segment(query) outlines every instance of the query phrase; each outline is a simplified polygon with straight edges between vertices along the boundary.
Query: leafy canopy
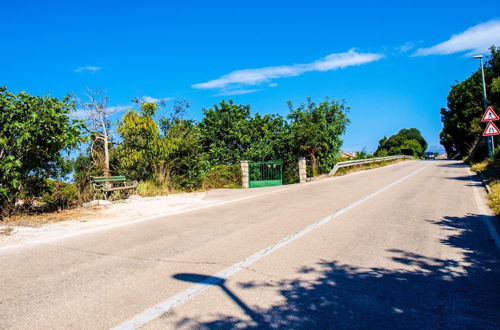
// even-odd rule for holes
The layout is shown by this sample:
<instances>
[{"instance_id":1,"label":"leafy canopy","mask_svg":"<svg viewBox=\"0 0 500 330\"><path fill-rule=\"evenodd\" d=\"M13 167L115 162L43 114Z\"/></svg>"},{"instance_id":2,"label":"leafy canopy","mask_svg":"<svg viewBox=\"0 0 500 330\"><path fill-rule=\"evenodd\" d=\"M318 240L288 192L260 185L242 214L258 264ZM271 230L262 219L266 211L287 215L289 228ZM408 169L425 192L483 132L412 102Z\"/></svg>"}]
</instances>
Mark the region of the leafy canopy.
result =
<instances>
[{"instance_id":1,"label":"leafy canopy","mask_svg":"<svg viewBox=\"0 0 500 330\"><path fill-rule=\"evenodd\" d=\"M8 92L6 87L0 87L0 206L6 214L6 208L16 200L21 192L27 196L39 196L43 191L47 190L46 179L63 177L71 171L71 163L64 158L62 152L76 147L81 141L81 135L84 125L80 120L70 119L70 113L76 106L68 95L61 100L49 96L37 97L24 92L16 94Z\"/></svg>"},{"instance_id":2,"label":"leafy canopy","mask_svg":"<svg viewBox=\"0 0 500 330\"><path fill-rule=\"evenodd\" d=\"M441 120L443 124L443 129L440 134L440 139L441 143L445 148L449 156L473 156L473 158L480 159L486 157L487 151L485 140L482 137L482 133L485 127L484 123L481 123L481 119L484 112L482 78L481 70L479 69L465 80L452 86L447 98L447 108L441 108ZM499 48L493 46L490 49L491 53L489 59L485 64L485 73L486 87L488 99L488 105L493 106L495 110L500 109L500 55Z\"/></svg>"},{"instance_id":3,"label":"leafy canopy","mask_svg":"<svg viewBox=\"0 0 500 330\"><path fill-rule=\"evenodd\" d=\"M309 97L306 102L294 109L291 101L288 102L290 111L288 117L293 138L294 144L297 149L298 156L310 156L313 168L313 174L316 175L319 171L326 172L333 166L339 154L343 142L342 137L346 130L349 120L346 115L348 108L342 103L331 101L327 98L318 104L314 103Z\"/></svg>"},{"instance_id":4,"label":"leafy canopy","mask_svg":"<svg viewBox=\"0 0 500 330\"><path fill-rule=\"evenodd\" d=\"M414 128L408 129L402 129L396 134L392 136L388 139L385 137L379 141L379 145L375 154L379 156L394 155L405 154L414 156L418 157L422 157L427 147L427 143L423 137L418 129Z\"/></svg>"}]
</instances>

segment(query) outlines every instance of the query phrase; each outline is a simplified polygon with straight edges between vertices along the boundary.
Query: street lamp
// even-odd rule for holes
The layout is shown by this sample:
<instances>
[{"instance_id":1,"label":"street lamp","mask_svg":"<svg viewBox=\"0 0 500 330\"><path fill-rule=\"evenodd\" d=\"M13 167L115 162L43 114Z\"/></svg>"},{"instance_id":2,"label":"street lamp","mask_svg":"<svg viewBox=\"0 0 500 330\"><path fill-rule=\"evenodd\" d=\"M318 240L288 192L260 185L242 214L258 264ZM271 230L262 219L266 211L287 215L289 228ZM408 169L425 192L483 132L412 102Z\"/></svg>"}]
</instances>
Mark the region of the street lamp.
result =
<instances>
[{"instance_id":1,"label":"street lamp","mask_svg":"<svg viewBox=\"0 0 500 330\"><path fill-rule=\"evenodd\" d=\"M484 70L483 59L483 55L475 55L477 56L473 56L473 58L478 58L480 59L480 63L482 75L483 95L484 110L486 111L488 106L487 105L487 100L486 87ZM493 136L489 136L492 138L487 140L488 142L488 146L489 156L493 158L494 146L494 141Z\"/></svg>"}]
</instances>

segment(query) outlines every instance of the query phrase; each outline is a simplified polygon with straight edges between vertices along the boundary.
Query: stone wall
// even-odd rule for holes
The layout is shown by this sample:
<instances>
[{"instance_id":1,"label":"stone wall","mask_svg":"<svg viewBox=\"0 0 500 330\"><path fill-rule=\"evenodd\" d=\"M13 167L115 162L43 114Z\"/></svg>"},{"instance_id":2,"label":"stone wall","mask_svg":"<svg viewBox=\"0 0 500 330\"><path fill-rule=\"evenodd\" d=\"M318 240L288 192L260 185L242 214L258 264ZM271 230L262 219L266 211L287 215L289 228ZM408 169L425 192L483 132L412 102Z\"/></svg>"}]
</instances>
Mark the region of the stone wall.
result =
<instances>
[{"instance_id":1,"label":"stone wall","mask_svg":"<svg viewBox=\"0 0 500 330\"><path fill-rule=\"evenodd\" d=\"M249 188L249 162L247 161L242 161L240 162L242 174L242 187L245 188Z\"/></svg>"},{"instance_id":2,"label":"stone wall","mask_svg":"<svg viewBox=\"0 0 500 330\"><path fill-rule=\"evenodd\" d=\"M306 159L303 157L302 157L298 159L299 165L299 177L300 183L305 183L307 180L307 174Z\"/></svg>"}]
</instances>

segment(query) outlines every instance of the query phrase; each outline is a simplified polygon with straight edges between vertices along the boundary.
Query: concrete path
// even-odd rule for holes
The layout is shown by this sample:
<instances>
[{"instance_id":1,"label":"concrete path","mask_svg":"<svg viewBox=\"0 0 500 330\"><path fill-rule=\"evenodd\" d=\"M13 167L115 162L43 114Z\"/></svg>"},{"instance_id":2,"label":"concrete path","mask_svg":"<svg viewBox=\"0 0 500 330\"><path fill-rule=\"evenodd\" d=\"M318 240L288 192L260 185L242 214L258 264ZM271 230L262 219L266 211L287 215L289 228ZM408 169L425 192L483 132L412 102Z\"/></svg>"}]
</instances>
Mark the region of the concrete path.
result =
<instances>
[{"instance_id":1,"label":"concrete path","mask_svg":"<svg viewBox=\"0 0 500 330\"><path fill-rule=\"evenodd\" d=\"M491 220L484 206L484 191L476 179L469 176L468 168L459 162L443 161L410 161L354 175L323 180L302 185L238 192L238 198L229 197L225 204L114 228L106 228L63 239L0 251L0 329L94 329L143 327L149 329L188 328L467 328L496 328L500 326L499 299L500 281L499 252L485 224Z\"/></svg>"}]
</instances>

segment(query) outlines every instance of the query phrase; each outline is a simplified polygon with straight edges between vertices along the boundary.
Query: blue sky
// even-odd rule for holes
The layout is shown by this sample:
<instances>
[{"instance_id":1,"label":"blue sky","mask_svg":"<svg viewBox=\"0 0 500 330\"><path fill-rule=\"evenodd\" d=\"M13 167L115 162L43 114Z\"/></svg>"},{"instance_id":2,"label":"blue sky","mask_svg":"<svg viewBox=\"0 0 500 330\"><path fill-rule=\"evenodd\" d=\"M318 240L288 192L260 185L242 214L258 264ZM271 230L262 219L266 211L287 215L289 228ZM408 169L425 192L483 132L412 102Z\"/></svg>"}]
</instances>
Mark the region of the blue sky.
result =
<instances>
[{"instance_id":1,"label":"blue sky","mask_svg":"<svg viewBox=\"0 0 500 330\"><path fill-rule=\"evenodd\" d=\"M345 101L351 109L349 115L351 122L344 139L344 150L375 150L380 138L394 134L401 128L418 127L431 146L438 146L441 127L439 111L446 103L446 97L452 84L467 77L478 68L478 62L470 58L471 53L486 53L485 48L492 44L500 45L500 1L482 1L481 6L471 1L302 1L268 1L13 1L1 3L0 26L3 32L0 48L0 85L6 85L13 93L23 90L36 95L48 94L58 97L71 93L82 97L87 88L107 90L111 105L122 109L130 107L131 98L167 99L167 109L174 100L188 100L192 105L187 117L200 119L203 109L231 97L236 103L251 104L253 112L288 114L287 99L300 104L309 95L317 102L326 96Z\"/></svg>"}]
</instances>

